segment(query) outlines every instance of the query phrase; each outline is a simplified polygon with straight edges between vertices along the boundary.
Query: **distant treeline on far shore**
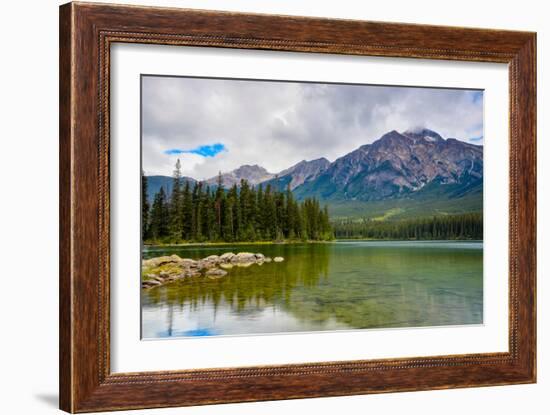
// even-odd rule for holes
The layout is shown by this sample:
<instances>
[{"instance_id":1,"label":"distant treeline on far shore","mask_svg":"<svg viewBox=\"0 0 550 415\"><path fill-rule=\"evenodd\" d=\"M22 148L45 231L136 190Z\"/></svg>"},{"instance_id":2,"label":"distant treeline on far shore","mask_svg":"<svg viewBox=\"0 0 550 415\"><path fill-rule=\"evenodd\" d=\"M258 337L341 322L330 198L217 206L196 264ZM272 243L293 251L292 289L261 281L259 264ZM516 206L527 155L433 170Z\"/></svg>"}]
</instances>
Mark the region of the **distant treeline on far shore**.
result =
<instances>
[{"instance_id":1,"label":"distant treeline on far shore","mask_svg":"<svg viewBox=\"0 0 550 415\"><path fill-rule=\"evenodd\" d=\"M464 239L469 240L483 240L483 217L481 213L464 214L440 216L394 221L384 221L364 219L359 220L355 219L341 220L333 223L334 232L337 239L365 239L442 240Z\"/></svg>"}]
</instances>

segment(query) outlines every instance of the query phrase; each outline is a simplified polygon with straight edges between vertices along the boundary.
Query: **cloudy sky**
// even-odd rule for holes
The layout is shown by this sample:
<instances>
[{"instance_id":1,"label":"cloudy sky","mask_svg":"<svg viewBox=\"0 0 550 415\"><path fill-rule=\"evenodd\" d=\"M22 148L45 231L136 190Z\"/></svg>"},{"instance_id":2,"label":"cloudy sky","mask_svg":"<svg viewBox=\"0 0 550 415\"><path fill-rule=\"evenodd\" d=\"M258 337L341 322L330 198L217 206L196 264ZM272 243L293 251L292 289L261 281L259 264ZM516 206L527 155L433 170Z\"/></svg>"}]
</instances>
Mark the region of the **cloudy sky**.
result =
<instances>
[{"instance_id":1,"label":"cloudy sky","mask_svg":"<svg viewBox=\"0 0 550 415\"><path fill-rule=\"evenodd\" d=\"M410 128L425 127L436 131L445 138L452 137L477 144L483 144L483 96L482 91L361 85L349 85L169 77L143 76L142 81L142 142L143 168L146 174L171 175L177 158L181 160L183 174L200 180L215 176L219 171L226 172L245 164L259 164L271 172L276 173L300 161L325 157L332 161L364 144L373 142L385 133L392 130L403 131Z\"/></svg>"}]
</instances>

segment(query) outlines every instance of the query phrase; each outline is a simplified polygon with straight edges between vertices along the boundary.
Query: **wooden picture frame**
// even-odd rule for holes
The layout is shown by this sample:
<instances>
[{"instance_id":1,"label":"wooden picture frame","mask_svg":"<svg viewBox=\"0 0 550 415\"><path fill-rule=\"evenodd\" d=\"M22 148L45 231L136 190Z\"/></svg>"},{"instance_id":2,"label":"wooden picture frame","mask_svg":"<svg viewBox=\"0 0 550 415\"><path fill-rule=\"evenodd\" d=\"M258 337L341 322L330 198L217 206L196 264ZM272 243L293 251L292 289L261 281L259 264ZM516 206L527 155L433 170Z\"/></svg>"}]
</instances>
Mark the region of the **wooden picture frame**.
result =
<instances>
[{"instance_id":1,"label":"wooden picture frame","mask_svg":"<svg viewBox=\"0 0 550 415\"><path fill-rule=\"evenodd\" d=\"M69 412L83 412L329 396L527 383L536 381L536 279L536 34L525 32L281 16L100 4L70 3L60 7L60 408ZM109 78L110 46L116 42L267 50L506 63L509 67L510 177L509 352L393 359L295 364L276 366L135 373L110 373L109 300L109 236Z\"/></svg>"}]
</instances>

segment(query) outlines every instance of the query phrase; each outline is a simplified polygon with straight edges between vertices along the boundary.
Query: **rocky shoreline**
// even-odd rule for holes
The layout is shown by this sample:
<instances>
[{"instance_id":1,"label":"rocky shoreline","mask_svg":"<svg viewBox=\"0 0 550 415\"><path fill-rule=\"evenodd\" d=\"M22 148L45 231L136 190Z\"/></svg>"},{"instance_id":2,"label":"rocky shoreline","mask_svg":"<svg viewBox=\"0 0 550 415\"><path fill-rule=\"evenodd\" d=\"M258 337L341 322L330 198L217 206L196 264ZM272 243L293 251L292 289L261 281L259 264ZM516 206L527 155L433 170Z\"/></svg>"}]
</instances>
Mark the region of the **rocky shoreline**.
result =
<instances>
[{"instance_id":1,"label":"rocky shoreline","mask_svg":"<svg viewBox=\"0 0 550 415\"><path fill-rule=\"evenodd\" d=\"M260 265L270 262L280 262L284 261L284 257L267 257L260 253L241 252L236 254L230 252L219 255L212 255L202 259L196 260L185 258L181 258L177 255L164 256L142 260L142 288L147 289L163 285L174 281L192 277L206 277L211 279L215 279L223 277L228 274L228 270L234 267L246 267L256 264Z\"/></svg>"}]
</instances>

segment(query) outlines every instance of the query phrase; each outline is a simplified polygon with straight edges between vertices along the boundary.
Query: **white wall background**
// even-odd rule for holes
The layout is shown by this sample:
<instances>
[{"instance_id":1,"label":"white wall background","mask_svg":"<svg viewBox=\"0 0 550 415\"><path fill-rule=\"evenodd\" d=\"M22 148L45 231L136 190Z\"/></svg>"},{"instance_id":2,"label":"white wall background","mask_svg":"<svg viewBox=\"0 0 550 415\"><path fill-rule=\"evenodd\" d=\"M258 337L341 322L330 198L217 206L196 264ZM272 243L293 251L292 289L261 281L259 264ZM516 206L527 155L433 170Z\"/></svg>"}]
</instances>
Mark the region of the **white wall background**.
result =
<instances>
[{"instance_id":1,"label":"white wall background","mask_svg":"<svg viewBox=\"0 0 550 415\"><path fill-rule=\"evenodd\" d=\"M12 414L27 413L38 414L57 413L57 387L58 223L58 4L57 0L28 0L23 2L5 2L2 7L1 37L2 63L0 67L0 131L2 142L0 157L2 200L0 204L0 245L1 261L0 308L2 341L0 345L0 412ZM514 414L521 413L544 414L550 405L550 344L547 327L550 321L550 308L545 300L550 289L545 277L550 270L550 262L544 254L550 250L549 223L550 199L548 191L543 191L544 183L550 180L550 142L546 139L550 133L550 126L547 118L550 89L544 82L544 71L550 62L550 27L547 22L550 15L544 2L534 0L487 2L472 0L448 3L435 0L364 2L349 0L329 1L265 0L259 1L235 0L146 1L132 0L134 4L163 5L209 9L346 18L538 31L538 113L539 253L538 280L539 344L539 384L529 385L330 398L224 405L144 411L139 413L176 414L228 414L331 413L344 411L349 414L372 413L444 414L485 413Z\"/></svg>"}]
</instances>

